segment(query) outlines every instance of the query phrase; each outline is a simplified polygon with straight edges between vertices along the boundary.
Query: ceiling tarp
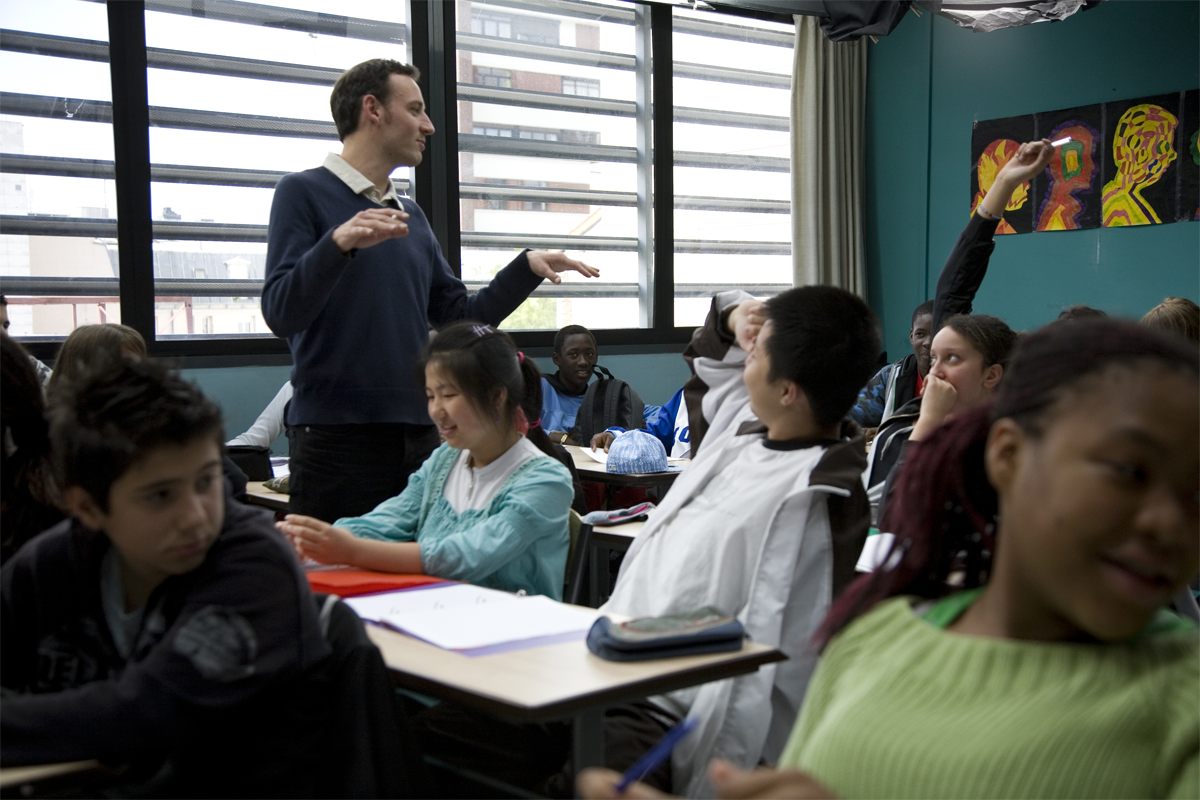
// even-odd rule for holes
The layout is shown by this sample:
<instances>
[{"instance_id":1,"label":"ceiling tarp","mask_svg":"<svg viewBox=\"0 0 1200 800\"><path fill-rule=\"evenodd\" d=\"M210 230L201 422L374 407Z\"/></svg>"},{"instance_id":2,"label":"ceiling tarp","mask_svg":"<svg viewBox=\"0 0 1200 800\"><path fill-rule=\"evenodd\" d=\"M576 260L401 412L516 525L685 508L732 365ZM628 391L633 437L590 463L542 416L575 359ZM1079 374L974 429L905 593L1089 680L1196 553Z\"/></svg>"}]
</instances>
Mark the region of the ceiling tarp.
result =
<instances>
[{"instance_id":1,"label":"ceiling tarp","mask_svg":"<svg viewBox=\"0 0 1200 800\"><path fill-rule=\"evenodd\" d=\"M1100 4L1094 0L1044 0L1029 2L1016 2L998 3L991 0L918 0L919 5L939 15L950 19L960 26L981 33L1042 22L1063 20L1080 10Z\"/></svg>"}]
</instances>

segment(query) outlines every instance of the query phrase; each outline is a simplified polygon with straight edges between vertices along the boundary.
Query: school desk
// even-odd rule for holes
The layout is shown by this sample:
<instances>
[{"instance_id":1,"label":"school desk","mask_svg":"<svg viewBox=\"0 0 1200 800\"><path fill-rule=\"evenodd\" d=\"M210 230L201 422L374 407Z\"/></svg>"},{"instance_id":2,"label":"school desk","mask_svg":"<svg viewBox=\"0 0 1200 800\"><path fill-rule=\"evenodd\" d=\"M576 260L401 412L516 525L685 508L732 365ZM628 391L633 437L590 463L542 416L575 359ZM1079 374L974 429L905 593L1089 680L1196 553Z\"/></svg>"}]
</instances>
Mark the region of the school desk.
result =
<instances>
[{"instance_id":1,"label":"school desk","mask_svg":"<svg viewBox=\"0 0 1200 800\"><path fill-rule=\"evenodd\" d=\"M288 512L289 495L272 491L264 487L263 482L249 481L246 487L246 502L276 511Z\"/></svg>"},{"instance_id":2,"label":"school desk","mask_svg":"<svg viewBox=\"0 0 1200 800\"><path fill-rule=\"evenodd\" d=\"M40 796L45 793L53 794L55 789L61 790L65 787L64 780L74 786L74 779L81 779L84 774L103 769L97 760L78 761L16 767L0 768L0 796L25 797Z\"/></svg>"},{"instance_id":3,"label":"school desk","mask_svg":"<svg viewBox=\"0 0 1200 800\"><path fill-rule=\"evenodd\" d=\"M627 551L646 523L640 521L616 525L585 526L585 530L581 532L581 541L587 549L586 557L587 580L581 585L587 588L586 597L578 596L573 600L596 609L611 593L610 553Z\"/></svg>"},{"instance_id":4,"label":"school desk","mask_svg":"<svg viewBox=\"0 0 1200 800\"><path fill-rule=\"evenodd\" d=\"M590 458L583 453L584 447L567 445L566 449L571 455L582 480L592 480L604 483L609 486L634 486L638 487L669 486L679 476L680 470L637 474L620 474L607 472L605 465ZM670 465L685 467L690 463L690 459L670 459Z\"/></svg>"},{"instance_id":5,"label":"school desk","mask_svg":"<svg viewBox=\"0 0 1200 800\"><path fill-rule=\"evenodd\" d=\"M605 661L590 653L583 639L475 657L470 657L440 648L386 628L369 624L366 632L379 648L397 683L413 690L452 701L493 714L522 721L545 722L564 719L573 720L573 752L575 769L603 764L603 717L604 709L646 697L757 671L762 665L787 659L785 655L772 647L746 641L740 651L629 663Z\"/></svg>"}]
</instances>

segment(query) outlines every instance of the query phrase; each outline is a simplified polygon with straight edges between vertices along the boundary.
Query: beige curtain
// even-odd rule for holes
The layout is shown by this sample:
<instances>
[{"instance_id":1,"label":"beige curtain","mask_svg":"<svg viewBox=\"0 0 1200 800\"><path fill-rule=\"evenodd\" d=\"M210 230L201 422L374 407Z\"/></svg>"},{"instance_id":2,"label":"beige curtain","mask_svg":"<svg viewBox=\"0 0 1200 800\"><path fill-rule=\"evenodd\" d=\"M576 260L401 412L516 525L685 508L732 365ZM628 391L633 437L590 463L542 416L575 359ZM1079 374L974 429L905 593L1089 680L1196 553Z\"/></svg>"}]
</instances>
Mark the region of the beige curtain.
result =
<instances>
[{"instance_id":1,"label":"beige curtain","mask_svg":"<svg viewBox=\"0 0 1200 800\"><path fill-rule=\"evenodd\" d=\"M864 177L864 126L867 68L867 38L854 43L831 43L822 32L816 16L795 16L796 39L793 71L791 123L793 281L796 286L816 284L833 285L866 297L863 233Z\"/></svg>"}]
</instances>

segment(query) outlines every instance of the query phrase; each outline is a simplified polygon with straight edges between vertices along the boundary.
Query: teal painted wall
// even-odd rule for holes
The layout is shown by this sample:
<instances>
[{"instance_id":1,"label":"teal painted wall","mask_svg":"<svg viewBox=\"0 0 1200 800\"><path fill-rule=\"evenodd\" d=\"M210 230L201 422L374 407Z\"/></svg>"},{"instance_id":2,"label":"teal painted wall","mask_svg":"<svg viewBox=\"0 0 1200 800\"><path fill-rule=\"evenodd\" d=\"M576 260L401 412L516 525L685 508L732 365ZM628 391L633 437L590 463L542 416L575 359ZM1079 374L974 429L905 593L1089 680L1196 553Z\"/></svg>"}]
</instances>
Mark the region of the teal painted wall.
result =
<instances>
[{"instance_id":1,"label":"teal painted wall","mask_svg":"<svg viewBox=\"0 0 1200 800\"><path fill-rule=\"evenodd\" d=\"M197 384L204 393L221 407L224 419L227 438L231 438L245 431L254 421L283 385L290 377L290 366L256 366L250 367L191 369L180 370L184 378ZM281 436L272 446L272 452L285 456L288 451L286 436Z\"/></svg>"},{"instance_id":2,"label":"teal painted wall","mask_svg":"<svg viewBox=\"0 0 1200 800\"><path fill-rule=\"evenodd\" d=\"M181 375L197 384L204 393L219 404L224 416L227 435L230 439L249 427L290 376L290 367L283 366L257 367L183 369ZM617 354L604 356L602 352L600 362L616 376L627 382L641 395L647 404L662 405L683 385L690 373L680 353ZM288 454L288 441L282 436L271 446L274 453L284 455ZM537 358L538 366L545 371L553 372L555 368L549 358Z\"/></svg>"},{"instance_id":3,"label":"teal painted wall","mask_svg":"<svg viewBox=\"0 0 1200 800\"><path fill-rule=\"evenodd\" d=\"M870 47L867 90L866 141L866 195L864 213L864 239L867 268L868 301L879 315L889 356L893 361L911 350L907 338L913 309L926 299L924 275L927 249L929 139L930 27L931 13L918 18L911 12L891 34Z\"/></svg>"},{"instance_id":4,"label":"teal painted wall","mask_svg":"<svg viewBox=\"0 0 1200 800\"><path fill-rule=\"evenodd\" d=\"M976 35L930 13L905 19L893 34L872 47L868 86L867 143L867 245L869 298L883 320L888 351L894 359L908 350L906 335L912 307L932 294L941 267L968 217L970 173L970 139L973 121L1190 89L1200 87L1200 3L1193 0L1112 0L1096 8L1057 22ZM1136 228L1037 233L999 237L988 275L975 304L976 311L1002 316L1016 329L1029 329L1053 319L1063 307L1082 302L1115 314L1139 317L1168 294L1200 299L1200 224L1186 222Z\"/></svg>"}]
</instances>

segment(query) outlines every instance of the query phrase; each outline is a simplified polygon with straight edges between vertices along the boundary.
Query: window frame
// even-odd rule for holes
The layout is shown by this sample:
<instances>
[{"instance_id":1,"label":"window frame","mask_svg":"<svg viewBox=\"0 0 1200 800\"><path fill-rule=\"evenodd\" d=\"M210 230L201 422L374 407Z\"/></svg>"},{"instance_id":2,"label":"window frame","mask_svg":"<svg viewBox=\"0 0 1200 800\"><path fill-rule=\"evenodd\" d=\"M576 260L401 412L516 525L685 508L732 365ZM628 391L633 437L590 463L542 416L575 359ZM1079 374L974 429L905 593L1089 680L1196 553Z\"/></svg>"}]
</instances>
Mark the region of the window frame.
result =
<instances>
[{"instance_id":1,"label":"window frame","mask_svg":"<svg viewBox=\"0 0 1200 800\"><path fill-rule=\"evenodd\" d=\"M77 54L72 57L109 62L112 91L111 117L113 128L117 215L115 223L121 258L119 289L123 322L141 332L153 356L180 359L189 366L286 363L291 353L285 339L265 336L158 339L154 328L155 290L152 244L155 234L151 208L151 180L164 180L163 169L150 167L149 126L154 110L149 106L147 68L165 56L146 47L145 10L155 10L156 0L122 0L108 3L108 53ZM425 212L449 264L458 274L461 252L457 70L458 38L454 17L456 4L436 0L409 0L407 42L412 63L421 69L429 114L439 134L430 138L424 161L416 168L412 194ZM652 153L671 154L650 164L650 183L655 199L647 222L653 231L650 327L596 330L599 346L633 350L678 351L690 340L692 328L674 326L675 280L674 193L673 78L673 5L655 0L628 0L631 8L649 16L649 44L655 62L664 66L650 71L649 84L656 119L668 122L651 126ZM242 174L232 177L214 175L222 170L186 169L195 175L168 176L165 180L201 180L238 180L233 185L262 185L281 176L250 170L229 170ZM555 331L511 331L519 346L549 351ZM52 358L61 343L61 337L21 337L22 344L40 359ZM13 157L4 171L36 171L28 157ZM65 169L67 175L102 168L84 165L39 165L45 169ZM338 25L335 15L311 15L313 26ZM559 94L558 101L601 102L600 98ZM503 0L516 10L537 5L523 0ZM197 287L177 287L174 293L196 291ZM325 70L313 67L308 79ZM517 38L502 41L520 46Z\"/></svg>"}]
</instances>

